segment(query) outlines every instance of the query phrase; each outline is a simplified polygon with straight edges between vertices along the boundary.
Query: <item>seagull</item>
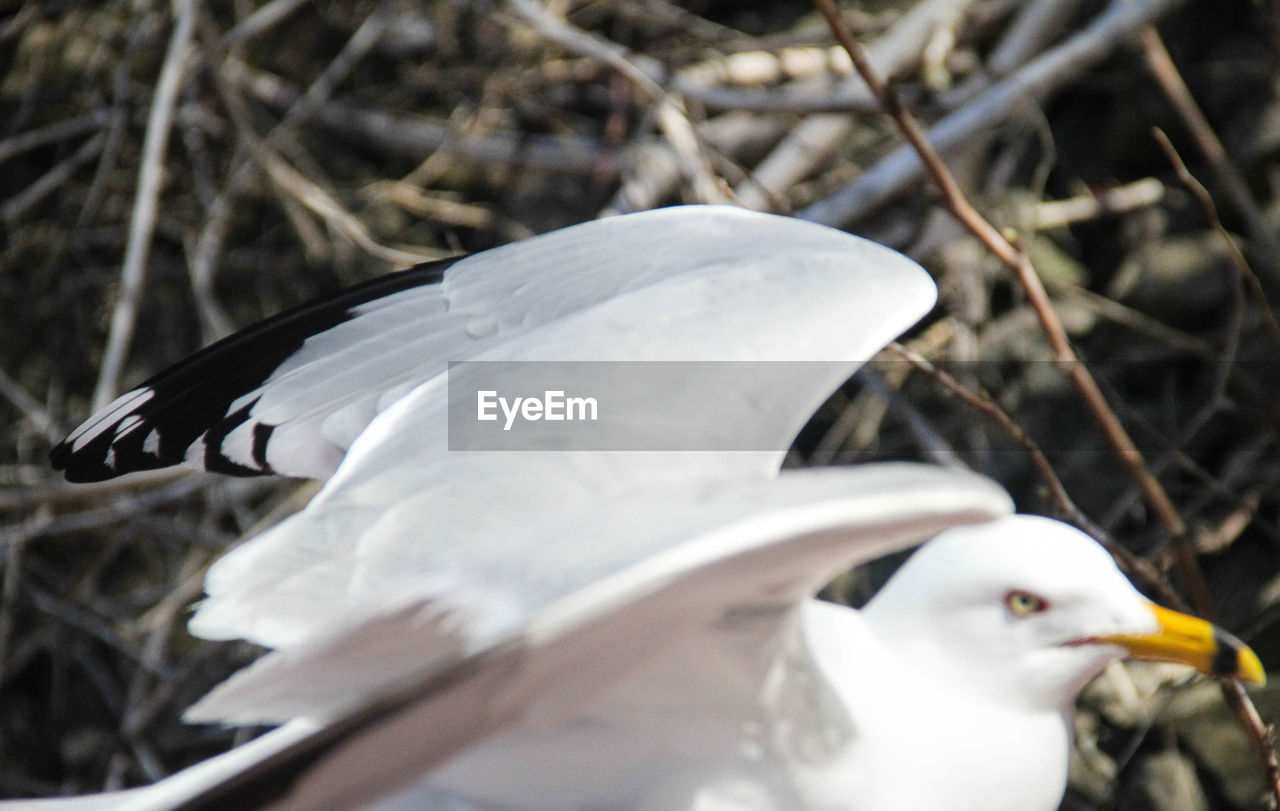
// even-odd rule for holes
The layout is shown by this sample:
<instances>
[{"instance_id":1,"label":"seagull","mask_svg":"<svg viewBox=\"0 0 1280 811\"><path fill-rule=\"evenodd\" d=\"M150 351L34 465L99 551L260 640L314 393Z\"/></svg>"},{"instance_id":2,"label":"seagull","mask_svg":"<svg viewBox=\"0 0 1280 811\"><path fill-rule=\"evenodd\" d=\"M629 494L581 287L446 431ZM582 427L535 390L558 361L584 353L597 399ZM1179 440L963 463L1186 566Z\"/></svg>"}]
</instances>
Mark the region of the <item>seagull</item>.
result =
<instances>
[{"instance_id":1,"label":"seagull","mask_svg":"<svg viewBox=\"0 0 1280 811\"><path fill-rule=\"evenodd\" d=\"M277 474L325 479L323 490L300 512L234 549L211 567L191 631L208 639L245 638L273 649L187 710L191 722L280 725L260 738L142 789L63 801L75 808L529 808L742 809L1057 808L1065 787L1072 701L1088 679L1124 655L1186 663L1205 673L1260 683L1265 675L1252 650L1211 624L1158 607L1137 593L1093 539L1055 520L1017 515L1001 488L975 473L909 464L779 471L787 445L815 408L861 364L932 308L936 291L924 270L890 249L811 223L724 207L693 205L598 220L471 256L394 273L270 319L221 341L123 395L54 448L50 459L73 482L177 465L245 476ZM501 424L479 426L473 396L549 375L567 391L598 394L605 427L537 422L490 447ZM862 611L816 601L812 595L846 568L924 543Z\"/></svg>"}]
</instances>

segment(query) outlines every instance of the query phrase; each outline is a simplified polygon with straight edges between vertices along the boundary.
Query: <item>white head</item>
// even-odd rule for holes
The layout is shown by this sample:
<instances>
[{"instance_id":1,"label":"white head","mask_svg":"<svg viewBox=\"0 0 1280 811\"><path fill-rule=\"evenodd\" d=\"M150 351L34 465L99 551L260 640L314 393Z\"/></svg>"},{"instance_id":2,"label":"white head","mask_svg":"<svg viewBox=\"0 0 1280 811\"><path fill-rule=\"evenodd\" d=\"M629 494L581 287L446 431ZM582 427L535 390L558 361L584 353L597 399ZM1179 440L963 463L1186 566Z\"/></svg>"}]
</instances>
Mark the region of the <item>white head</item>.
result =
<instances>
[{"instance_id":1,"label":"white head","mask_svg":"<svg viewBox=\"0 0 1280 811\"><path fill-rule=\"evenodd\" d=\"M1205 622L1161 608L1147 600L1125 579L1104 549L1086 535L1058 521L1032 516L1011 516L986 524L949 530L921 548L901 568L862 613L869 626L885 646L915 670L944 673L950 687L1036 708L1066 710L1085 683L1113 661L1127 655L1187 663L1203 671L1259 682L1265 677L1256 656L1246 646Z\"/></svg>"}]
</instances>

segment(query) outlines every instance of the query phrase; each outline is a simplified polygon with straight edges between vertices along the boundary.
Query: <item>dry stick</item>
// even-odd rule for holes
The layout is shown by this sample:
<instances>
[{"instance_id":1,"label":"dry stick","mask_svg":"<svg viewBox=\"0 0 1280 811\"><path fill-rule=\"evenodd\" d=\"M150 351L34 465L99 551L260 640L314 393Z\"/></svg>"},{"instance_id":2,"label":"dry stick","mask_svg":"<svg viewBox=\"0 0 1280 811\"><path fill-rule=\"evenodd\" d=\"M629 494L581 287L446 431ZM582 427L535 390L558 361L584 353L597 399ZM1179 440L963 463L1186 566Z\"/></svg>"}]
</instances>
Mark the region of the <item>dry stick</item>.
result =
<instances>
[{"instance_id":1,"label":"dry stick","mask_svg":"<svg viewBox=\"0 0 1280 811\"><path fill-rule=\"evenodd\" d=\"M660 128L676 153L682 157L682 166L700 202L727 202L728 198L722 190L721 183L711 165L705 148L678 99L667 91L641 67L636 65L625 47L575 27L551 13L535 0L507 0L507 4L525 21L542 35L571 52L598 59L616 69L649 95L656 104L656 117Z\"/></svg>"},{"instance_id":2,"label":"dry stick","mask_svg":"<svg viewBox=\"0 0 1280 811\"><path fill-rule=\"evenodd\" d=\"M308 0L273 0L256 10L225 34L221 44L227 46L255 37L267 31L307 4Z\"/></svg>"},{"instance_id":3,"label":"dry stick","mask_svg":"<svg viewBox=\"0 0 1280 811\"><path fill-rule=\"evenodd\" d=\"M242 138L235 151L229 179L212 203L189 261L189 271L194 295L203 316L207 339L221 338L232 331L232 325L217 301L213 288L217 260L227 233L236 200L247 184L262 167L256 158L253 138ZM348 40L338 54L302 94L292 97L283 116L261 140L256 156L273 154L275 146L292 134L315 114L331 96L335 87L342 82L375 45L384 30L386 13L382 6L368 16ZM215 75L216 85L242 133L250 131L242 122L247 121L247 114L236 114L239 107L227 86L237 83L227 75L238 76L241 72L239 63L229 55L218 67ZM363 248L374 241L365 231L365 241L355 240ZM284 12L285 4L276 2L260 11L274 8ZM413 261L403 258L395 258L390 261Z\"/></svg>"},{"instance_id":4,"label":"dry stick","mask_svg":"<svg viewBox=\"0 0 1280 811\"><path fill-rule=\"evenodd\" d=\"M270 137L261 140L252 132L247 113L237 101L236 96L219 82L219 88L225 90L224 99L245 149L256 165L263 170L278 189L287 193L300 204L321 218L332 228L370 255L393 264L410 265L439 258L441 254L405 251L382 245L375 240L362 221L346 210L339 201L317 184L292 167L268 143Z\"/></svg>"},{"instance_id":5,"label":"dry stick","mask_svg":"<svg viewBox=\"0 0 1280 811\"><path fill-rule=\"evenodd\" d=\"M1049 289L1057 298L1073 300L1075 304L1096 316L1146 336L1173 349L1204 360L1217 360L1218 352L1212 343L1183 332L1139 311L1105 296L1069 282L1049 279L1046 283Z\"/></svg>"},{"instance_id":6,"label":"dry stick","mask_svg":"<svg viewBox=\"0 0 1280 811\"><path fill-rule=\"evenodd\" d=\"M887 347L913 366L931 377L951 393L999 424L1014 441L1022 447L1044 481L1060 513L1108 549L1117 562L1138 577L1168 605L1185 611L1185 603L1171 587L1158 569L1144 558L1135 555L1114 541L1109 534L1090 519L1073 501L1040 447L1021 427L984 389L973 391L921 355L895 341Z\"/></svg>"},{"instance_id":7,"label":"dry stick","mask_svg":"<svg viewBox=\"0 0 1280 811\"><path fill-rule=\"evenodd\" d=\"M111 115L111 110L107 108L99 108L94 111L23 132L0 141L0 163L29 151L98 130L109 122Z\"/></svg>"},{"instance_id":8,"label":"dry stick","mask_svg":"<svg viewBox=\"0 0 1280 811\"><path fill-rule=\"evenodd\" d=\"M1211 197L1203 186L1191 174L1165 134L1157 128L1153 130L1153 135L1173 166L1179 179L1198 200L1212 226L1227 247L1228 253L1238 273L1258 299L1259 305L1274 336L1280 335L1280 328L1276 324L1256 276L1221 223ZM1252 702L1238 682L1223 683L1222 690L1224 699L1239 720L1250 732L1249 738L1264 769L1267 783L1272 792L1271 803L1273 807L1280 806L1280 762L1275 749L1275 733L1273 728L1263 722Z\"/></svg>"},{"instance_id":9,"label":"dry stick","mask_svg":"<svg viewBox=\"0 0 1280 811\"><path fill-rule=\"evenodd\" d=\"M1180 179L1197 199L1215 230L1215 235L1224 243L1234 262L1238 256L1239 263L1235 265L1236 277L1230 285L1232 303L1227 320L1226 338L1218 362L1214 381L1209 398L1185 426L1179 446L1185 446L1224 408L1227 392L1238 356L1246 309L1245 292L1245 280L1252 272L1218 219L1215 207L1206 190L1192 177L1163 131L1153 127L1153 136L1174 167Z\"/></svg>"},{"instance_id":10,"label":"dry stick","mask_svg":"<svg viewBox=\"0 0 1280 811\"><path fill-rule=\"evenodd\" d=\"M823 114L808 117L794 128L755 168L748 180L738 185L736 192L741 203L751 209L774 210L784 191L811 174L839 145L847 140L856 123L847 114ZM970 0L923 0L868 46L871 61L883 72L893 75L909 69L917 64L930 36L938 27L960 18L971 4ZM876 100L863 84L852 78L841 83L852 99Z\"/></svg>"},{"instance_id":11,"label":"dry stick","mask_svg":"<svg viewBox=\"0 0 1280 811\"><path fill-rule=\"evenodd\" d=\"M1029 0L1022 4L1015 18L985 62L984 70L997 76L1005 76L1050 45L1068 26L1082 0Z\"/></svg>"},{"instance_id":12,"label":"dry stick","mask_svg":"<svg viewBox=\"0 0 1280 811\"><path fill-rule=\"evenodd\" d=\"M931 142L940 150L948 150L998 126L1031 103L1044 97L1111 53L1118 43L1181 0L1130 0L1114 3L1086 27L1061 44L1037 57L987 90L971 102L949 114L930 129ZM857 178L829 196L810 205L798 214L801 218L835 226L845 225L865 215L894 197L914 188L921 178L922 166L918 154L907 145L891 152Z\"/></svg>"},{"instance_id":13,"label":"dry stick","mask_svg":"<svg viewBox=\"0 0 1280 811\"><path fill-rule=\"evenodd\" d=\"M1253 296L1264 318L1264 322L1276 342L1280 344L1280 326L1274 317L1259 279L1221 222L1211 196L1203 185L1192 175L1164 132L1158 128L1153 128L1153 136L1170 162L1178 178L1197 200L1205 213L1207 220L1226 248L1228 257Z\"/></svg>"},{"instance_id":14,"label":"dry stick","mask_svg":"<svg viewBox=\"0 0 1280 811\"><path fill-rule=\"evenodd\" d=\"M1160 36L1154 27L1147 25L1141 31L1141 40L1148 67L1204 157L1209 163L1219 186L1244 219L1251 239L1259 243L1262 249L1256 258L1267 272L1272 284L1280 284L1280 243L1253 200L1245 181L1230 160L1224 147L1197 104L1173 62Z\"/></svg>"},{"instance_id":15,"label":"dry stick","mask_svg":"<svg viewBox=\"0 0 1280 811\"><path fill-rule=\"evenodd\" d=\"M99 132L83 144L70 156L56 165L19 193L0 205L0 217L7 225L11 225L32 207L40 202L70 179L77 169L95 158L101 151L106 140L106 134Z\"/></svg>"},{"instance_id":16,"label":"dry stick","mask_svg":"<svg viewBox=\"0 0 1280 811\"><path fill-rule=\"evenodd\" d=\"M345 138L356 140L368 147L421 160L424 154L448 148L451 158L461 162L537 168L542 171L587 174L597 172L605 156L619 170L630 168L634 163L631 157L632 150L609 151L599 141L585 137L530 135L515 132L465 133L440 120L421 115L398 114L336 101L328 101L317 109L311 122ZM272 108L283 109L297 102L300 94L297 88L278 76L249 66L230 57L220 67L219 76Z\"/></svg>"},{"instance_id":17,"label":"dry stick","mask_svg":"<svg viewBox=\"0 0 1280 811\"><path fill-rule=\"evenodd\" d=\"M1098 527L1076 506L1040 448L1025 432L990 396L985 390L972 391L947 372L939 368L923 356L894 340L887 348L935 380L951 393L1000 424L1014 441L1022 446L1045 482L1060 512L1070 520L1096 537L1102 537L1106 534Z\"/></svg>"},{"instance_id":18,"label":"dry stick","mask_svg":"<svg viewBox=\"0 0 1280 811\"><path fill-rule=\"evenodd\" d=\"M711 71L698 71L699 65L676 73L670 87L687 99L695 101L712 110L723 111L782 113L875 112L874 100L861 90L861 85L840 83L832 87L827 74L847 67L843 62L843 52L839 51L842 64L823 68L823 74L815 77L790 77L788 83L778 87L754 88L711 86L703 84L714 76ZM774 54L762 52L732 54L724 58L726 72L738 69L744 62L758 55L761 60L774 60L778 65L780 74L785 66ZM782 76L771 78L762 70L755 81L762 82L775 81ZM816 57L807 61L817 63Z\"/></svg>"},{"instance_id":19,"label":"dry stick","mask_svg":"<svg viewBox=\"0 0 1280 811\"><path fill-rule=\"evenodd\" d=\"M29 536L20 527L17 532L0 534L0 555L3 555L3 573L0 577L0 678L10 675L7 671L9 646L13 636L23 570L23 556ZM43 512L29 517L24 523L29 524L48 520L48 514Z\"/></svg>"},{"instance_id":20,"label":"dry stick","mask_svg":"<svg viewBox=\"0 0 1280 811\"><path fill-rule=\"evenodd\" d=\"M25 3L22 8L0 26L0 43L6 42L20 34L30 24L43 13L35 3Z\"/></svg>"},{"instance_id":21,"label":"dry stick","mask_svg":"<svg viewBox=\"0 0 1280 811\"><path fill-rule=\"evenodd\" d=\"M1163 199L1165 187L1158 179L1148 177L1123 185L1065 199L1039 202L1034 205L1016 205L1007 215L1007 222L1019 231L1036 231L1056 228L1074 223L1112 216L1138 209L1156 205ZM994 218L999 223L1003 218L997 214Z\"/></svg>"},{"instance_id":22,"label":"dry stick","mask_svg":"<svg viewBox=\"0 0 1280 811\"><path fill-rule=\"evenodd\" d=\"M94 176L80 206L75 225L76 230L83 229L96 215L109 186L109 180L113 175L125 141L131 106L129 102L136 57L149 33L147 25L136 23L129 30L122 55L112 71L111 104L109 119L105 124L106 138L101 158L97 163ZM150 8L138 2L134 7L135 15L142 11L151 13Z\"/></svg>"},{"instance_id":23,"label":"dry stick","mask_svg":"<svg viewBox=\"0 0 1280 811\"><path fill-rule=\"evenodd\" d=\"M679 157L666 142L655 140L634 151L632 165L624 172L622 182L610 201L603 207L598 216L646 210L655 207L678 187L682 177ZM786 126L781 117L762 117L749 113L728 113L700 124L701 136L721 154L733 156L776 142L785 132Z\"/></svg>"},{"instance_id":24,"label":"dry stick","mask_svg":"<svg viewBox=\"0 0 1280 811\"><path fill-rule=\"evenodd\" d=\"M1153 135L1175 167L1181 166L1182 172L1179 176L1206 211L1206 216L1215 227L1215 234L1225 245L1233 260L1238 257L1240 263L1235 265L1237 276L1230 285L1232 303L1226 322L1226 336L1217 367L1217 371L1208 401L1188 423L1183 432L1186 439L1180 444L1184 446L1223 408L1236 361L1238 357L1246 310L1245 291L1245 280L1252 272L1217 217L1216 210L1204 187L1192 178L1163 131L1154 127Z\"/></svg>"},{"instance_id":25,"label":"dry stick","mask_svg":"<svg viewBox=\"0 0 1280 811\"><path fill-rule=\"evenodd\" d=\"M261 165L275 185L313 213L323 219L325 223L370 255L394 265L410 266L444 257L448 252L431 250L409 251L383 245L376 241L363 222L349 211L330 193L295 169L276 152L260 149L257 143L249 141L249 151Z\"/></svg>"},{"instance_id":26,"label":"dry stick","mask_svg":"<svg viewBox=\"0 0 1280 811\"><path fill-rule=\"evenodd\" d=\"M204 574L218 553L197 547L184 560L182 569L175 579L179 586L168 593L135 624L136 632L144 632L143 657L151 666L135 670L129 685L120 718L120 731L126 739L135 739L165 704L154 699L158 691L164 699L171 699L176 685L173 680L157 680L152 673L162 670L164 665L164 651L168 647L175 624L193 601L202 595Z\"/></svg>"},{"instance_id":27,"label":"dry stick","mask_svg":"<svg viewBox=\"0 0 1280 811\"><path fill-rule=\"evenodd\" d=\"M1239 721L1250 732L1248 736L1265 771L1265 780L1271 792L1268 798L1268 807L1274 809L1280 806L1280 766L1275 749L1276 740L1274 727L1264 722L1251 699L1239 682L1235 680L1222 682L1221 687L1224 699Z\"/></svg>"},{"instance_id":28,"label":"dry stick","mask_svg":"<svg viewBox=\"0 0 1280 811\"><path fill-rule=\"evenodd\" d=\"M1203 487L1196 500L1203 505L1215 499L1219 499L1238 508L1246 503L1246 497L1240 494L1238 485L1234 487L1213 474L1194 460L1182 447L1190 443L1205 422L1201 413L1190 419L1191 429L1175 439L1162 436L1158 428L1146 422L1143 416L1122 401L1118 401L1126 416L1149 432L1168 458L1155 466L1163 471L1175 466L1198 481ZM1262 517L1254 519L1254 526L1280 542L1280 526ZM1157 552L1153 557L1153 562L1160 571L1167 571L1174 563L1168 549ZM1203 535L1197 532L1195 540L1197 548L1204 554L1212 554L1205 551L1201 542ZM1274 445L1274 439L1265 434L1260 434L1265 445ZM1211 403L1201 408L1201 412L1213 408ZM1257 456L1247 445L1245 453ZM1113 514L1122 512L1117 508Z\"/></svg>"},{"instance_id":29,"label":"dry stick","mask_svg":"<svg viewBox=\"0 0 1280 811\"><path fill-rule=\"evenodd\" d=\"M54 421L45 407L25 390L20 384L0 368L0 398L7 400L15 407L22 412L38 431L48 436L52 436L58 433L59 427Z\"/></svg>"},{"instance_id":30,"label":"dry stick","mask_svg":"<svg viewBox=\"0 0 1280 811\"><path fill-rule=\"evenodd\" d=\"M981 69L971 74L954 86L939 94L936 100L944 110L959 108L1048 48L1060 35L1075 13L1080 0L1026 0L984 62Z\"/></svg>"},{"instance_id":31,"label":"dry stick","mask_svg":"<svg viewBox=\"0 0 1280 811\"><path fill-rule=\"evenodd\" d=\"M121 272L121 292L114 309L106 350L93 398L93 411L101 410L114 396L133 334L142 293L142 285L156 219L163 167L176 99L192 39L199 0L181 0L177 4L175 25L152 102L143 148L143 163L139 178L125 259Z\"/></svg>"},{"instance_id":32,"label":"dry stick","mask_svg":"<svg viewBox=\"0 0 1280 811\"><path fill-rule=\"evenodd\" d=\"M940 189L949 210L1019 277L1054 351L1057 364L1063 368L1105 436L1140 489L1171 539L1194 606L1204 615L1212 614L1211 599L1184 522L1158 480L1152 475L1135 444L1103 396L1094 378L1078 359L1040 281L1026 256L1018 252L971 206L912 115L903 107L896 93L881 82L837 14L830 0L813 0L885 111L892 117ZM1269 730L1262 724L1248 696L1234 680L1223 683L1223 694L1260 755L1275 800L1280 803L1280 769L1269 745Z\"/></svg>"},{"instance_id":33,"label":"dry stick","mask_svg":"<svg viewBox=\"0 0 1280 811\"><path fill-rule=\"evenodd\" d=\"M74 508L78 505L97 503L110 500L122 493L142 492L171 483L177 479L191 476L193 472L177 468L165 468L157 471L145 471L125 477L87 484L73 484L57 482L42 482L33 485L0 488L0 519L7 518L6 513L19 512L26 514L43 509L58 511ZM0 524L0 546L4 544L3 535L4 527Z\"/></svg>"},{"instance_id":34,"label":"dry stick","mask_svg":"<svg viewBox=\"0 0 1280 811\"><path fill-rule=\"evenodd\" d=\"M918 154L928 173L937 184L951 213L1017 275L1039 319L1054 352L1056 361L1077 389L1103 433L1139 487L1178 549L1180 564L1196 609L1208 615L1212 610L1212 603L1182 519L1163 488L1148 469L1137 447L1105 400L1095 380L1078 358L1038 276L1026 256L1018 251L972 207L945 165L930 145L916 119L901 104L896 93L885 85L874 72L860 48L840 21L830 0L814 0L873 93Z\"/></svg>"}]
</instances>

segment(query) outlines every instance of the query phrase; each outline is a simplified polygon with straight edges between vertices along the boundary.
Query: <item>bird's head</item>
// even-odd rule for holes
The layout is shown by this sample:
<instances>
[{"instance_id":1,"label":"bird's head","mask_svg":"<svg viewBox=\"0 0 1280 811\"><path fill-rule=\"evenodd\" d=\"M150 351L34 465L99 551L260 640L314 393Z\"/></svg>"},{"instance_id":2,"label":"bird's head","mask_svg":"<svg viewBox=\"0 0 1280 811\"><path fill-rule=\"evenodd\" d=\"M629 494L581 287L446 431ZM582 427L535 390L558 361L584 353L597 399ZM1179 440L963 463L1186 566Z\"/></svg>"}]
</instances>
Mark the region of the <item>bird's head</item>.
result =
<instances>
[{"instance_id":1,"label":"bird's head","mask_svg":"<svg viewBox=\"0 0 1280 811\"><path fill-rule=\"evenodd\" d=\"M1266 678L1257 656L1243 643L1207 622L1160 607L1145 598L1128 582L1102 547L1078 530L1051 519L1012 515L986 524L949 530L921 548L899 570L864 611L865 618L881 641L911 667L944 674L956 689L1001 697L1029 707L1066 708L1087 682L1114 660L1127 656L1188 664L1203 673L1260 683Z\"/></svg>"}]
</instances>

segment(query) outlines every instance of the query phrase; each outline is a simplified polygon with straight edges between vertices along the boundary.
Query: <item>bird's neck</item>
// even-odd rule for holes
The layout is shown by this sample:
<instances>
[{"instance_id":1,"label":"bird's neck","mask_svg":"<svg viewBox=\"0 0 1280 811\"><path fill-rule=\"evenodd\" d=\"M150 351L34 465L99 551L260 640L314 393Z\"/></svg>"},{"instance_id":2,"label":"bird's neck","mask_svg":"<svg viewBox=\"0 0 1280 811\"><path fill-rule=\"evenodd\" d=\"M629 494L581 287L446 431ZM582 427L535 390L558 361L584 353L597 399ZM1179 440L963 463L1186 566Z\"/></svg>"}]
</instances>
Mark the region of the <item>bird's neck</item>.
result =
<instances>
[{"instance_id":1,"label":"bird's neck","mask_svg":"<svg viewBox=\"0 0 1280 811\"><path fill-rule=\"evenodd\" d=\"M956 797L983 797L982 809L1056 809L1065 787L1071 732L1068 708L1029 708L1010 705L993 695L957 686L937 677L937 668L902 661L881 641L857 611L815 601L806 606L801 620L816 667L848 710L847 725L855 732L845 768L832 792L866 798L865 808L958 808ZM911 776L907 781L892 779L905 765ZM845 644L831 644L832 636L845 640Z\"/></svg>"}]
</instances>

